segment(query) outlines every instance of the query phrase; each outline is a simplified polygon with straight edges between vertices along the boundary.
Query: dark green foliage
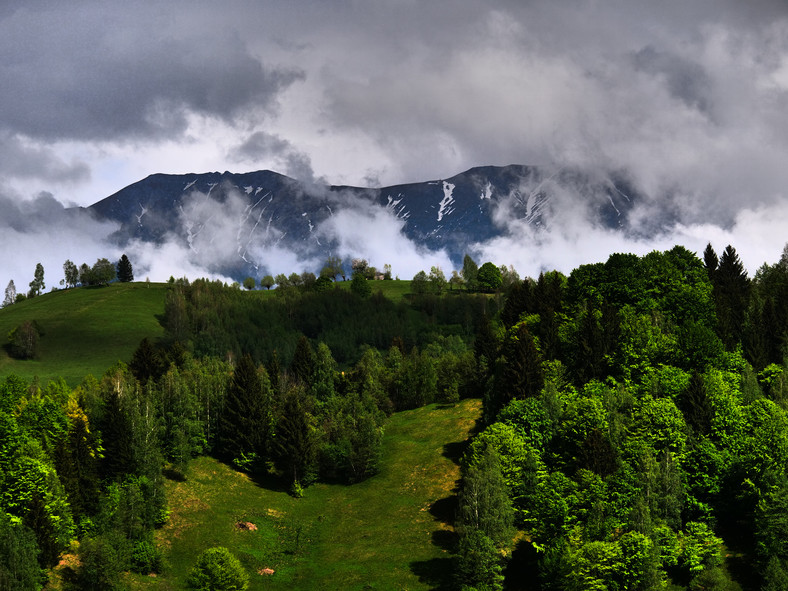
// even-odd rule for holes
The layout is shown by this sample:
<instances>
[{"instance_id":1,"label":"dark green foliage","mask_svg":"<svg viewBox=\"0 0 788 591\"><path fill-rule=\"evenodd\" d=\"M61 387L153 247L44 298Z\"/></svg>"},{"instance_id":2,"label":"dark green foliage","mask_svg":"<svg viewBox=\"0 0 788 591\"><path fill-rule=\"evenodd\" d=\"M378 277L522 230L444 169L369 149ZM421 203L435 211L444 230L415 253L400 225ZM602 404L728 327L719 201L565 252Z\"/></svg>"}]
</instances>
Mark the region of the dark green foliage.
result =
<instances>
[{"instance_id":1,"label":"dark green foliage","mask_svg":"<svg viewBox=\"0 0 788 591\"><path fill-rule=\"evenodd\" d=\"M117 275L118 281L123 282L130 282L134 280L133 270L132 265L126 254L123 254L117 264Z\"/></svg>"},{"instance_id":2,"label":"dark green foliage","mask_svg":"<svg viewBox=\"0 0 788 591\"><path fill-rule=\"evenodd\" d=\"M351 291L358 296L362 298L370 297L372 289L369 283L362 273L355 273L351 283Z\"/></svg>"},{"instance_id":3,"label":"dark green foliage","mask_svg":"<svg viewBox=\"0 0 788 591\"><path fill-rule=\"evenodd\" d=\"M465 254L463 260L463 266L461 271L461 275L464 281L466 288L470 291L475 291L478 285L477 283L478 267L477 263L467 254Z\"/></svg>"},{"instance_id":4,"label":"dark green foliage","mask_svg":"<svg viewBox=\"0 0 788 591\"><path fill-rule=\"evenodd\" d=\"M219 453L227 459L247 468L265 458L271 436L272 419L271 414L272 395L267 375L264 369L259 370L249 355L243 355L233 373L219 423Z\"/></svg>"},{"instance_id":5,"label":"dark green foliage","mask_svg":"<svg viewBox=\"0 0 788 591\"><path fill-rule=\"evenodd\" d=\"M41 263L37 263L34 273L34 279L29 283L30 289L28 293L28 297L34 297L40 295L45 288L44 277L44 269Z\"/></svg>"},{"instance_id":6,"label":"dark green foliage","mask_svg":"<svg viewBox=\"0 0 788 591\"><path fill-rule=\"evenodd\" d=\"M11 518L0 510L0 591L35 591L40 590L44 580L43 572L38 563L39 550L33 532L23 524L12 522Z\"/></svg>"},{"instance_id":7,"label":"dark green foliage","mask_svg":"<svg viewBox=\"0 0 788 591\"><path fill-rule=\"evenodd\" d=\"M317 442L315 436L315 428L312 418L305 405L302 392L299 388L295 388L286 393L280 417L275 427L275 438L273 444L273 455L279 468L288 482L293 485L308 484L314 477L317 452Z\"/></svg>"},{"instance_id":8,"label":"dark green foliage","mask_svg":"<svg viewBox=\"0 0 788 591\"><path fill-rule=\"evenodd\" d=\"M502 567L503 557L492 541L481 530L472 530L460 537L457 553L455 575L458 588L463 591L475 590L480 591L495 591L503 589L504 578L502 574Z\"/></svg>"},{"instance_id":9,"label":"dark green foliage","mask_svg":"<svg viewBox=\"0 0 788 591\"><path fill-rule=\"evenodd\" d=\"M254 289L256 285L256 280L252 277L246 277L243 281L242 285L246 289L250 291Z\"/></svg>"},{"instance_id":10,"label":"dark green foliage","mask_svg":"<svg viewBox=\"0 0 788 591\"><path fill-rule=\"evenodd\" d=\"M294 353L292 362L290 365L290 375L300 383L308 387L312 384L313 373L315 368L315 353L309 340L306 336L302 335L299 339Z\"/></svg>"},{"instance_id":11,"label":"dark green foliage","mask_svg":"<svg viewBox=\"0 0 788 591\"><path fill-rule=\"evenodd\" d=\"M719 265L713 276L714 288L714 298L716 303L718 323L718 334L728 349L732 349L741 340L750 288L750 281L744 268L734 248L728 245L720 258Z\"/></svg>"},{"instance_id":12,"label":"dark green foliage","mask_svg":"<svg viewBox=\"0 0 788 591\"><path fill-rule=\"evenodd\" d=\"M158 380L166 369L164 360L160 351L150 341L146 336L140 343L133 355L129 364L129 368L139 382L145 384L150 380Z\"/></svg>"},{"instance_id":13,"label":"dark green foliage","mask_svg":"<svg viewBox=\"0 0 788 591\"><path fill-rule=\"evenodd\" d=\"M80 281L83 286L95 286L106 285L116 278L116 267L107 258L99 258L92 267L88 267L86 263L80 266Z\"/></svg>"},{"instance_id":14,"label":"dark green foliage","mask_svg":"<svg viewBox=\"0 0 788 591\"><path fill-rule=\"evenodd\" d=\"M249 580L248 575L238 559L225 547L214 547L206 550L199 556L195 565L189 575L187 582L187 588L197 591L242 591L248 588Z\"/></svg>"},{"instance_id":15,"label":"dark green foliage","mask_svg":"<svg viewBox=\"0 0 788 591\"><path fill-rule=\"evenodd\" d=\"M14 357L18 359L34 359L38 355L40 336L40 330L35 322L25 321L10 332L8 336L9 344L9 353Z\"/></svg>"},{"instance_id":16,"label":"dark green foliage","mask_svg":"<svg viewBox=\"0 0 788 591\"><path fill-rule=\"evenodd\" d=\"M76 576L76 588L82 591L112 591L124 589L121 578L121 574L128 566L128 562L124 554L124 548L119 548L117 538L109 535L103 535L82 539L79 550L79 565Z\"/></svg>"},{"instance_id":17,"label":"dark green foliage","mask_svg":"<svg viewBox=\"0 0 788 591\"><path fill-rule=\"evenodd\" d=\"M762 587L762 591L782 591L788 588L788 569L784 560L774 556L769 559L764 575L764 582Z\"/></svg>"},{"instance_id":18,"label":"dark green foliage","mask_svg":"<svg viewBox=\"0 0 788 591\"><path fill-rule=\"evenodd\" d=\"M713 281L714 277L719 265L719 260L717 255L710 242L708 243L703 253L704 261L704 266L707 272L709 279Z\"/></svg>"},{"instance_id":19,"label":"dark green foliage","mask_svg":"<svg viewBox=\"0 0 788 591\"><path fill-rule=\"evenodd\" d=\"M713 411L710 405L703 376L696 372L692 376L689 385L679 398L678 404L684 415L686 422L699 437L708 435L711 429L711 423L713 416Z\"/></svg>"}]
</instances>

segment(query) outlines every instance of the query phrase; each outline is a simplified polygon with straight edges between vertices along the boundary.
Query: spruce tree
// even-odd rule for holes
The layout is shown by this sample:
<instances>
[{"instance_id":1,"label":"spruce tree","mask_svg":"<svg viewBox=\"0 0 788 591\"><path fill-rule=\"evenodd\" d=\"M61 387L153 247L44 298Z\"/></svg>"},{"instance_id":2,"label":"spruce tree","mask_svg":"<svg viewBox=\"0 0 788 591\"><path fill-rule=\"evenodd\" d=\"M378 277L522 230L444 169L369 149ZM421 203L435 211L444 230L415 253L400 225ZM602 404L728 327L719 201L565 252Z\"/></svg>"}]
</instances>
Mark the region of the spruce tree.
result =
<instances>
[{"instance_id":1,"label":"spruce tree","mask_svg":"<svg viewBox=\"0 0 788 591\"><path fill-rule=\"evenodd\" d=\"M117 264L117 277L120 282L129 282L133 281L134 277L133 272L132 265L128 258L124 253Z\"/></svg>"},{"instance_id":2,"label":"spruce tree","mask_svg":"<svg viewBox=\"0 0 788 591\"><path fill-rule=\"evenodd\" d=\"M719 266L714 274L714 296L717 309L719 336L728 349L732 349L741 341L745 312L748 306L750 282L745 269L734 248L728 245L720 258Z\"/></svg>"},{"instance_id":3,"label":"spruce tree","mask_svg":"<svg viewBox=\"0 0 788 591\"><path fill-rule=\"evenodd\" d=\"M297 386L286 394L281 416L276 426L276 435L274 441L274 454L277 465L291 485L296 489L302 484L307 483L311 480L315 467L316 451L316 443L309 417L302 400L302 390Z\"/></svg>"},{"instance_id":4,"label":"spruce tree","mask_svg":"<svg viewBox=\"0 0 788 591\"><path fill-rule=\"evenodd\" d=\"M290 371L293 378L305 386L311 386L315 363L315 353L307 337L302 334L297 344L290 367Z\"/></svg>"},{"instance_id":5,"label":"spruce tree","mask_svg":"<svg viewBox=\"0 0 788 591\"><path fill-rule=\"evenodd\" d=\"M263 459L266 454L271 422L269 411L271 404L270 385L264 369L259 372L251 357L247 354L241 358L232 376L219 425L219 451L227 460L244 463L244 458L251 459L255 457Z\"/></svg>"},{"instance_id":6,"label":"spruce tree","mask_svg":"<svg viewBox=\"0 0 788 591\"><path fill-rule=\"evenodd\" d=\"M708 274L709 279L713 279L715 273L716 273L719 263L718 257L711 244L712 243L708 243L704 251L704 265Z\"/></svg>"}]
</instances>

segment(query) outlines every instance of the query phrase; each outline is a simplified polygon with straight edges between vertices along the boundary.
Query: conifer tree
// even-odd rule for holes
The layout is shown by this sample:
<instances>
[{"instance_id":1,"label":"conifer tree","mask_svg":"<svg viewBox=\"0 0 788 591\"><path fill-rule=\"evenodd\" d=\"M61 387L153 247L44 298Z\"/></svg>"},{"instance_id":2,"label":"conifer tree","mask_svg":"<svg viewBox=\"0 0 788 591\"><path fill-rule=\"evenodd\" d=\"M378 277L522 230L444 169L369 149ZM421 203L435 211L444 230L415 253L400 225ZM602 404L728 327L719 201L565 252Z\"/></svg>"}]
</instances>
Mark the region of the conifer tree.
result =
<instances>
[{"instance_id":1,"label":"conifer tree","mask_svg":"<svg viewBox=\"0 0 788 591\"><path fill-rule=\"evenodd\" d=\"M315 363L315 353L309 340L306 336L301 335L297 344L290 367L292 377L305 386L311 386Z\"/></svg>"},{"instance_id":2,"label":"conifer tree","mask_svg":"<svg viewBox=\"0 0 788 591\"><path fill-rule=\"evenodd\" d=\"M307 483L313 475L316 456L316 441L310 419L302 400L303 393L298 385L287 393L283 404L282 413L276 426L276 432L274 442L274 454L277 465L291 485L296 489L302 484Z\"/></svg>"},{"instance_id":3,"label":"conifer tree","mask_svg":"<svg viewBox=\"0 0 788 591\"><path fill-rule=\"evenodd\" d=\"M717 255L712 246L711 243L708 243L704 251L704 265L708 274L709 278L713 280L714 275L716 272L719 264L719 260Z\"/></svg>"},{"instance_id":4,"label":"conifer tree","mask_svg":"<svg viewBox=\"0 0 788 591\"><path fill-rule=\"evenodd\" d=\"M229 460L242 463L244 458L251 459L255 457L261 459L265 457L271 428L270 408L271 404L270 385L265 369L259 371L249 354L242 356L232 376L219 426L219 452Z\"/></svg>"},{"instance_id":5,"label":"conifer tree","mask_svg":"<svg viewBox=\"0 0 788 591\"><path fill-rule=\"evenodd\" d=\"M129 282L133 281L134 277L133 272L132 265L128 258L124 253L117 264L117 277L120 282Z\"/></svg>"},{"instance_id":6,"label":"conifer tree","mask_svg":"<svg viewBox=\"0 0 788 591\"><path fill-rule=\"evenodd\" d=\"M744 318L750 291L750 282L745 269L734 248L728 245L720 258L719 266L714 274L714 296L717 309L719 336L728 349L732 349L741 341Z\"/></svg>"}]
</instances>

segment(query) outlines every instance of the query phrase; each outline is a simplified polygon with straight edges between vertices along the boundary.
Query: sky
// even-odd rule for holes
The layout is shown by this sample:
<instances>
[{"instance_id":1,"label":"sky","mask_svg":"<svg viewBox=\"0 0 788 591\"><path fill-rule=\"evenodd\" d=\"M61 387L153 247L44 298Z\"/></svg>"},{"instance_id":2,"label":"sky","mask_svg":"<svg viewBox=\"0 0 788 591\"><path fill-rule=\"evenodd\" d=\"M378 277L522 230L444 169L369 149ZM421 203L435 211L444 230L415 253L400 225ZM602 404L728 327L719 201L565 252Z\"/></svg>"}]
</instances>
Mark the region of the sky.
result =
<instances>
[{"instance_id":1,"label":"sky","mask_svg":"<svg viewBox=\"0 0 788 591\"><path fill-rule=\"evenodd\" d=\"M70 217L63 208L93 203L150 174L272 169L309 182L377 186L446 178L475 166L517 164L571 167L624 174L645 197L632 218L645 223L659 211L674 211L677 226L649 239L598 228L572 210L540 236L510 220L503 238L473 247L478 259L513 265L523 277L551 267L567 272L580 263L606 259L612 251L644 253L679 243L699 253L709 241L719 252L732 243L752 275L763 262L776 263L788 236L788 7L784 0L484 0L190 1L4 0L0 11L0 284L14 278L18 290L26 289L37 261L44 262L48 287L56 286L66 257L79 263L121 255L105 238L113 229ZM403 278L438 259L404 241L391 221L370 213L373 222L388 225L355 250L382 254ZM201 269L176 245L168 245L167 256L138 247L136 277L199 276ZM283 253L282 264L299 264Z\"/></svg>"}]
</instances>

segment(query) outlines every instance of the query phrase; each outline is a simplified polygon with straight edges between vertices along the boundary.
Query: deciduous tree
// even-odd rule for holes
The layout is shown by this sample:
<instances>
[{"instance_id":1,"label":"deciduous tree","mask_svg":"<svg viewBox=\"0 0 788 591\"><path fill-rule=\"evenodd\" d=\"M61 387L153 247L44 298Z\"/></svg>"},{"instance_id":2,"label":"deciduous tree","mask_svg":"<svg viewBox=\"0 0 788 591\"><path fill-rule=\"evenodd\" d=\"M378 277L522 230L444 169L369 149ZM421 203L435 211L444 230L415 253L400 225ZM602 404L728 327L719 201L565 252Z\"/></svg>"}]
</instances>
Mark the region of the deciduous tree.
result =
<instances>
[{"instance_id":1,"label":"deciduous tree","mask_svg":"<svg viewBox=\"0 0 788 591\"><path fill-rule=\"evenodd\" d=\"M5 290L5 295L3 303L3 307L9 306L15 303L17 295L16 288L13 279L9 281L9 283Z\"/></svg>"},{"instance_id":2,"label":"deciduous tree","mask_svg":"<svg viewBox=\"0 0 788 591\"><path fill-rule=\"evenodd\" d=\"M34 297L39 295L45 289L44 276L44 269L42 263L37 263L34 274L34 279L30 282L29 287L30 285L29 297Z\"/></svg>"},{"instance_id":3,"label":"deciduous tree","mask_svg":"<svg viewBox=\"0 0 788 591\"><path fill-rule=\"evenodd\" d=\"M64 263L63 267L66 287L75 287L79 282L79 270L75 263L67 259Z\"/></svg>"}]
</instances>

